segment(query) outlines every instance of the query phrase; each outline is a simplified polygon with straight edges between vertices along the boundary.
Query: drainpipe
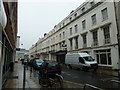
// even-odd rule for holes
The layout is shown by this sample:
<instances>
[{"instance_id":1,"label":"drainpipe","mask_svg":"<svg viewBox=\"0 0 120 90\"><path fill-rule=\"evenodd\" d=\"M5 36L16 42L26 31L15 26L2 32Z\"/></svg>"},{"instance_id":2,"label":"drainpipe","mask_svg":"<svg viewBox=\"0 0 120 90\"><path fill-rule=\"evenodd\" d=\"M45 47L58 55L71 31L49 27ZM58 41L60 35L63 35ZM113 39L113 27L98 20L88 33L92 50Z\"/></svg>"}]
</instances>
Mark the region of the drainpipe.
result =
<instances>
[{"instance_id":1,"label":"drainpipe","mask_svg":"<svg viewBox=\"0 0 120 90\"><path fill-rule=\"evenodd\" d=\"M120 30L119 26L118 17L119 16L118 13L120 12L117 12L118 10L119 5L118 5L120 2L120 1L118 2L115 1L115 0L114 1L114 8L115 12L116 22L118 34L117 33L118 45L118 50L119 56L118 69L120 69ZM117 2L117 6L116 5Z\"/></svg>"}]
</instances>

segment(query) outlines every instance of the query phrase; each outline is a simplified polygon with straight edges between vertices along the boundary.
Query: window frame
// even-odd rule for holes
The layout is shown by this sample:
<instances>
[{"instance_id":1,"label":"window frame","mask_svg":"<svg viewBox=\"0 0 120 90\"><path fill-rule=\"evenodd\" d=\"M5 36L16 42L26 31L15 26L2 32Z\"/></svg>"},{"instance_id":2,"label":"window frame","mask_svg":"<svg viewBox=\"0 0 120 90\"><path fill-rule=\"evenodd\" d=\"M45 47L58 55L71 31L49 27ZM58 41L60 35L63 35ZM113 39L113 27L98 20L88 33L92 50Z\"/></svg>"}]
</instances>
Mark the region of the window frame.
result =
<instances>
[{"instance_id":1,"label":"window frame","mask_svg":"<svg viewBox=\"0 0 120 90\"><path fill-rule=\"evenodd\" d=\"M102 15L102 19L103 21L108 19L108 10L109 9L105 8L101 10Z\"/></svg>"},{"instance_id":2,"label":"window frame","mask_svg":"<svg viewBox=\"0 0 120 90\"><path fill-rule=\"evenodd\" d=\"M72 26L70 29L70 35L72 35Z\"/></svg>"},{"instance_id":3,"label":"window frame","mask_svg":"<svg viewBox=\"0 0 120 90\"><path fill-rule=\"evenodd\" d=\"M96 25L97 23L96 14L95 14L91 16L92 24L92 25Z\"/></svg>"},{"instance_id":4,"label":"window frame","mask_svg":"<svg viewBox=\"0 0 120 90\"><path fill-rule=\"evenodd\" d=\"M73 27L75 27L75 33L79 32L78 31L78 25L77 24Z\"/></svg>"},{"instance_id":5,"label":"window frame","mask_svg":"<svg viewBox=\"0 0 120 90\"><path fill-rule=\"evenodd\" d=\"M86 29L86 20L83 20L82 23L82 29Z\"/></svg>"}]
</instances>

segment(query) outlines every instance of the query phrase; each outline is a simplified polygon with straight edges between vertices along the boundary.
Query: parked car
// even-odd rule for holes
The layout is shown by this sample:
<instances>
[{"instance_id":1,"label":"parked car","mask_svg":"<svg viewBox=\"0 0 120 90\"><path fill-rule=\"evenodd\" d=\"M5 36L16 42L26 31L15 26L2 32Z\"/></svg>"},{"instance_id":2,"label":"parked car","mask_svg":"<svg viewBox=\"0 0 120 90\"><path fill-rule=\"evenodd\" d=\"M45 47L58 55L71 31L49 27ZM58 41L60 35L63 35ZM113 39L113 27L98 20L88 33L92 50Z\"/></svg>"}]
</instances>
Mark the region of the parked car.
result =
<instances>
[{"instance_id":1,"label":"parked car","mask_svg":"<svg viewBox=\"0 0 120 90\"><path fill-rule=\"evenodd\" d=\"M34 59L33 64L33 68L36 70L40 70L40 68L43 64L45 62L41 59Z\"/></svg>"},{"instance_id":2,"label":"parked car","mask_svg":"<svg viewBox=\"0 0 120 90\"><path fill-rule=\"evenodd\" d=\"M65 64L66 63L71 69L72 67L76 68L80 68L86 71L87 70L92 69L96 70L98 67L97 61L92 58L91 55L90 55L86 53L70 53L66 54Z\"/></svg>"},{"instance_id":3,"label":"parked car","mask_svg":"<svg viewBox=\"0 0 120 90\"><path fill-rule=\"evenodd\" d=\"M61 67L59 63L55 61L45 61L43 64L41 70L43 71L41 73L45 71L46 73L47 71L47 75L52 76L50 75L61 74Z\"/></svg>"}]
</instances>

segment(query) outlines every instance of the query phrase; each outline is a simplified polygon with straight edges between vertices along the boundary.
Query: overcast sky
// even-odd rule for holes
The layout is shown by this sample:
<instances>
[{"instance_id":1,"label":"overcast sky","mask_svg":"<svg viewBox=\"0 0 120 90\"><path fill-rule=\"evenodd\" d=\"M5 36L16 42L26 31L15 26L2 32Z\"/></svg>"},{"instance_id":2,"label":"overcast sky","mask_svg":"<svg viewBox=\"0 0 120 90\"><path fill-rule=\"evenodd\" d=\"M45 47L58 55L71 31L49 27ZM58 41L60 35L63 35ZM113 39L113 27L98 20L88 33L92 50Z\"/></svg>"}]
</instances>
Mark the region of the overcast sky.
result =
<instances>
[{"instance_id":1,"label":"overcast sky","mask_svg":"<svg viewBox=\"0 0 120 90\"><path fill-rule=\"evenodd\" d=\"M75 9L82 4L85 0L54 0L25 0L21 0L21 3L19 0L18 7L18 34L20 37L20 43L24 45L20 46L21 47L27 49L29 49L39 38L43 37L44 33L48 33L49 31L53 29L54 25L56 25L61 21L67 16L68 16L71 11Z\"/></svg>"}]
</instances>

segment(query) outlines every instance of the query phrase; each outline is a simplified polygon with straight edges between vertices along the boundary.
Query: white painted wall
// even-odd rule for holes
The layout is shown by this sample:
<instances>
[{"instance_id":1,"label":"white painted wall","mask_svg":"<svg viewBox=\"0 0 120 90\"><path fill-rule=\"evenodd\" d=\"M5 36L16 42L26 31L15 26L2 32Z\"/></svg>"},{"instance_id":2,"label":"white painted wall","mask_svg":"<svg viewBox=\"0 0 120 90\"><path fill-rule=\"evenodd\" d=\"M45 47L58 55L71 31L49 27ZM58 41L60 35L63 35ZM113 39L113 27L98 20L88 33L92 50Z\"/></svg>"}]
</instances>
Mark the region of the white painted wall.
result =
<instances>
[{"instance_id":1,"label":"white painted wall","mask_svg":"<svg viewBox=\"0 0 120 90\"><path fill-rule=\"evenodd\" d=\"M114 7L114 3L110 2L105 2L88 12L82 16L76 19L75 21L71 22L69 19L71 16L73 20L74 19L74 15L76 12L78 16L79 15L82 13L81 10L82 6L83 6L87 9L91 8L90 7L90 3L85 3L83 4L79 7L72 13L70 14L57 25L54 29L55 30L50 31L47 36L42 39L41 38L41 42L39 46L41 45L41 47L36 47L43 50L40 52L45 52L48 46L49 46L49 50L51 50L51 46L58 44L58 46L56 48L57 51L60 50L59 47L59 43L60 43L65 40L65 41L67 44L67 51L70 52L70 46L69 38L73 38L78 35L79 36L78 39L79 40L78 43L79 45L77 50L75 50L74 46L73 47L73 51L71 51L72 52L90 51L89 52L95 59L95 54L94 50L108 49L107 48L105 44L104 46L104 35L103 31L101 27L107 24L111 23L110 26L110 30L111 42L108 46L110 49L111 47L111 52L112 62L113 68L118 68L118 49L116 44L118 43L117 40L117 34L116 21ZM94 48L93 46L91 50L91 46L93 42L93 38L91 30L93 30L97 28L98 30L98 44L99 48ZM83 49L83 43L82 34L85 34L83 33L87 33L87 45L88 49ZM105 9L106 7L108 11L108 19L103 21L102 16L101 10ZM96 14L97 23L96 25L92 25L92 23L91 16L93 15ZM82 21L85 20L86 20L86 29L83 30L82 27ZM74 33L75 31L74 27L77 23L78 27L78 33L76 34ZM65 33L65 39L59 39L59 36L61 32L61 38L64 31ZM62 26L63 22L64 22L66 26L61 29L59 29L60 27L59 28L60 24ZM74 34L70 36L70 30L69 30L72 26L73 33ZM51 40L54 36L55 38L55 43L51 42ZM31 51L29 52L34 52L34 48L29 50ZM45 44L49 39L50 44ZM54 56L50 55L49 54L49 58L51 58ZM67 25L66 25L69 21L71 23ZM54 34L50 34L54 31L55 31ZM73 41L73 46L74 44L75 45L74 39ZM57 39L56 37L57 35Z\"/></svg>"}]
</instances>

